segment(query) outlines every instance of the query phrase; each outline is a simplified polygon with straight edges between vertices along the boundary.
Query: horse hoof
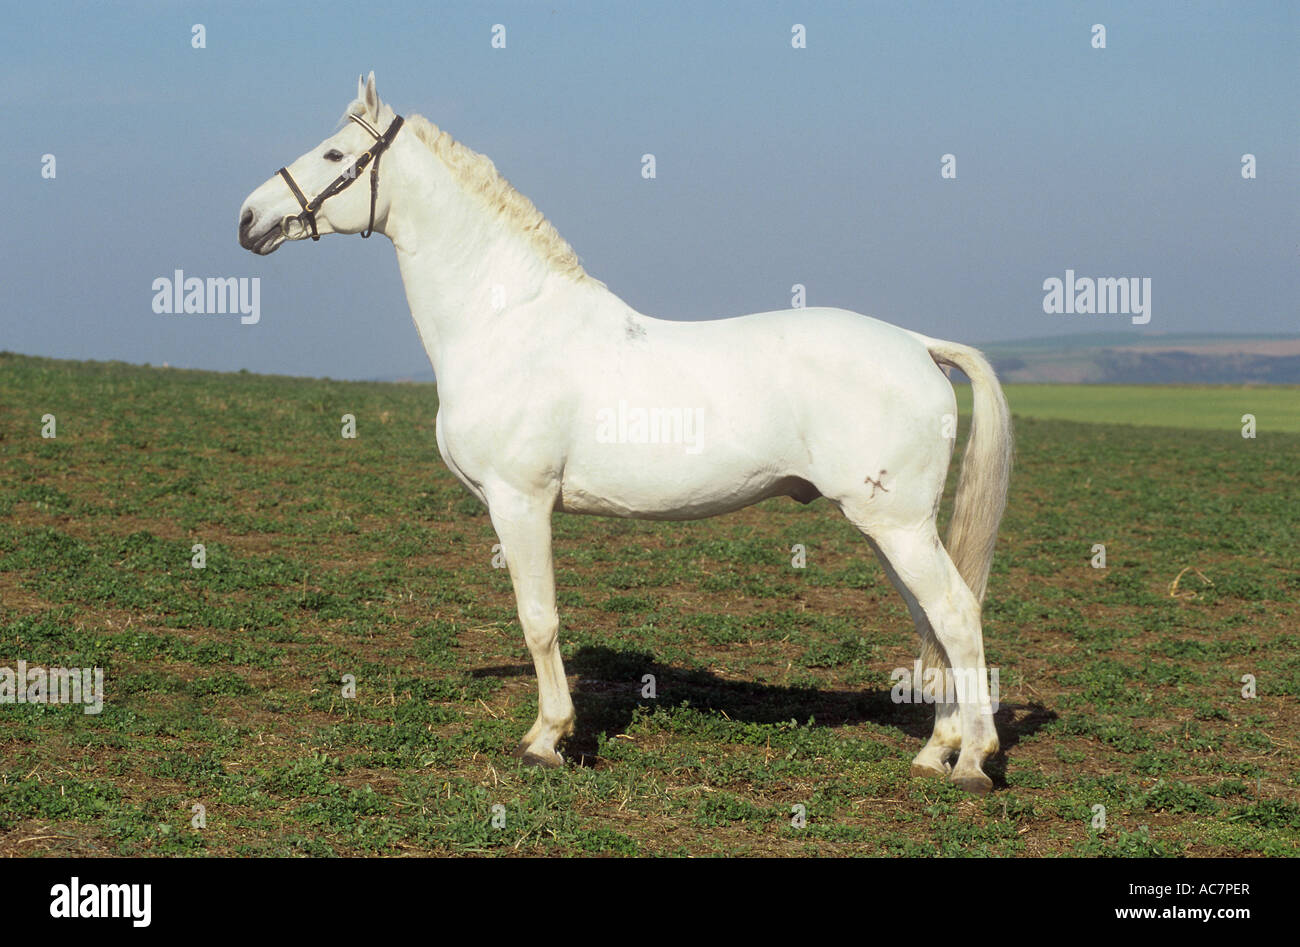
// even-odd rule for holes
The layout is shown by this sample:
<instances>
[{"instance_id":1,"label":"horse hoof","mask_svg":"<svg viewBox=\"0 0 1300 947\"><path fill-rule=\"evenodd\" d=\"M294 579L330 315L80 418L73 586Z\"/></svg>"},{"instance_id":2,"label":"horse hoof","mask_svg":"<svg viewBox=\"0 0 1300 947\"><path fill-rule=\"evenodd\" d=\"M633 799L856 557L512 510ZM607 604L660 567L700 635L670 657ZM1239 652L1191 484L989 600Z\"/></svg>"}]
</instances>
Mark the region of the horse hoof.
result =
<instances>
[{"instance_id":1,"label":"horse hoof","mask_svg":"<svg viewBox=\"0 0 1300 947\"><path fill-rule=\"evenodd\" d=\"M985 795L993 788L992 780L981 771L977 771L954 774L951 778L953 782L962 789L976 795Z\"/></svg>"},{"instance_id":2,"label":"horse hoof","mask_svg":"<svg viewBox=\"0 0 1300 947\"><path fill-rule=\"evenodd\" d=\"M557 753L553 753L551 757L544 756L530 752L525 752L520 759L525 765L534 766L541 768L561 768L563 765L562 757Z\"/></svg>"},{"instance_id":3,"label":"horse hoof","mask_svg":"<svg viewBox=\"0 0 1300 947\"><path fill-rule=\"evenodd\" d=\"M521 743L511 755L519 760L525 765L543 768L561 768L564 764L563 758L557 750L548 755L532 752L526 745Z\"/></svg>"},{"instance_id":4,"label":"horse hoof","mask_svg":"<svg viewBox=\"0 0 1300 947\"><path fill-rule=\"evenodd\" d=\"M942 768L937 767L932 764L914 762L910 766L910 776L915 777L944 777L948 775L948 771Z\"/></svg>"}]
</instances>

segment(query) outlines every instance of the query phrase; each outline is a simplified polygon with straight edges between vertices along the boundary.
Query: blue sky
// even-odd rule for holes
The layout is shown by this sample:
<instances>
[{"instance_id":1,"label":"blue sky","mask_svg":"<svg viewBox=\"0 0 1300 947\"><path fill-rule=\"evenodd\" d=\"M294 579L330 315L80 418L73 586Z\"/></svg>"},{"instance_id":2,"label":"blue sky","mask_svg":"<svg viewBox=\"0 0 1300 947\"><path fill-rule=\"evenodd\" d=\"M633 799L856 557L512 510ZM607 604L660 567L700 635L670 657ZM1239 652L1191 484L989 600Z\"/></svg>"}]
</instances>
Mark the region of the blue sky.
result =
<instances>
[{"instance_id":1,"label":"blue sky","mask_svg":"<svg viewBox=\"0 0 1300 947\"><path fill-rule=\"evenodd\" d=\"M941 337L973 343L1094 331L1267 333L1300 331L1300 48L1297 3L1108 3L550 3L45 3L9 7L0 49L5 85L0 170L10 218L2 235L0 349L50 356L346 378L400 377L428 371L387 240L332 236L257 259L236 244L236 213L245 196L285 163L330 134L362 71L376 70L381 96L401 112L418 111L483 153L552 220L595 276L643 312L668 318L712 318L790 306L792 283L805 284L808 304L842 306ZM1069 269L1082 276L1152 278L1152 322L1141 328L1122 316L1044 314L1042 282ZM261 320L153 313L151 282L178 269L192 276L261 277ZM1241 179L1241 154L1256 155L1258 179ZM957 179L939 177L942 154L956 155ZM506 25L507 49L490 48L492 24ZM641 178L641 154L656 154L657 178ZM807 49L790 48L793 23L807 27ZM1092 24L1105 24L1107 49L1091 48ZM191 48L192 24L206 26L206 49ZM42 179L41 158L54 153L58 177Z\"/></svg>"}]
</instances>

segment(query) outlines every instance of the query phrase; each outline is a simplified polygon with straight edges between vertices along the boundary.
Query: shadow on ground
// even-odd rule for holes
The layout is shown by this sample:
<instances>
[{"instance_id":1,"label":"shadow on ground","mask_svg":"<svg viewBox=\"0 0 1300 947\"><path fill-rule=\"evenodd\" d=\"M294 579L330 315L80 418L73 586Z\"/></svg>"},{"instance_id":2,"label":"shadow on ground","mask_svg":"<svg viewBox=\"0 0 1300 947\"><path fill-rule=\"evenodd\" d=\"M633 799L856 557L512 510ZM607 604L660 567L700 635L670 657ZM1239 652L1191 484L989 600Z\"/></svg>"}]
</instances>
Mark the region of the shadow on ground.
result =
<instances>
[{"instance_id":1,"label":"shadow on ground","mask_svg":"<svg viewBox=\"0 0 1300 947\"><path fill-rule=\"evenodd\" d=\"M566 672L579 677L572 694L577 716L576 732L564 743L566 757L586 766L599 762L598 739L601 732L609 736L626 731L638 706L679 706L684 702L701 711L725 714L730 720L769 724L796 720L802 725L812 718L816 727L842 727L865 722L893 728L917 741L917 750L928 739L934 720L930 705L893 703L889 688L878 687L861 690L826 690L724 679L706 670L686 669L658 663L650 653L589 646L581 648L566 660ZM1058 717L1055 712L1038 703L1013 704L1002 702L995 716L1003 752ZM479 668L471 673L475 676L511 677L535 674L532 665L519 664ZM1004 758L989 759L985 769L996 784L1004 784ZM641 697L644 675L654 675L657 696L653 700Z\"/></svg>"}]
</instances>

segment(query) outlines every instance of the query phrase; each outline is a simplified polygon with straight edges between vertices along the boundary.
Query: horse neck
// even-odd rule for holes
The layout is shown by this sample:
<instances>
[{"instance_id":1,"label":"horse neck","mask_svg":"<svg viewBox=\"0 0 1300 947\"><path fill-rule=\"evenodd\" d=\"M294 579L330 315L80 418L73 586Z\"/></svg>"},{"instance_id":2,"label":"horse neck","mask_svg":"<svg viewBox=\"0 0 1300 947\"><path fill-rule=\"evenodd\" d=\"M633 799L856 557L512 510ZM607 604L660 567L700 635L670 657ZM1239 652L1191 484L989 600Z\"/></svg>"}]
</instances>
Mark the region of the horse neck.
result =
<instances>
[{"instance_id":1,"label":"horse neck","mask_svg":"<svg viewBox=\"0 0 1300 947\"><path fill-rule=\"evenodd\" d=\"M526 319L534 308L527 304L545 296L551 312L588 308L564 306L565 296L589 294L590 289L555 271L525 237L504 221L479 198L466 192L445 164L418 141L409 140L393 150L390 208L383 229L395 247L410 310L437 377L442 380L444 363L456 348L476 348L503 318Z\"/></svg>"}]
</instances>

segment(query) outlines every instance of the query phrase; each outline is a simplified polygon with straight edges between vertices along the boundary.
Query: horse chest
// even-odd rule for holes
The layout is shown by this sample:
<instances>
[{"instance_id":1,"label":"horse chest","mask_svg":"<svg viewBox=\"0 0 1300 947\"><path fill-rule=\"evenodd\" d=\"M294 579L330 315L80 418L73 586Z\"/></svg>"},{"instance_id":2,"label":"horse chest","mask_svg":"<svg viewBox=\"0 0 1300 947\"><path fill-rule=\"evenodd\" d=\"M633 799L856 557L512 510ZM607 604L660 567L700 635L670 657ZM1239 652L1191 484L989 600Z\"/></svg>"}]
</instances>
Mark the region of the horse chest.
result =
<instances>
[{"instance_id":1,"label":"horse chest","mask_svg":"<svg viewBox=\"0 0 1300 947\"><path fill-rule=\"evenodd\" d=\"M475 475L468 467L469 452L463 449L457 451L456 440L450 433L450 429L454 429L454 424L449 423L446 410L440 408L435 421L435 436L440 455L447 466L457 478L480 500L484 500L481 488L481 478Z\"/></svg>"}]
</instances>

